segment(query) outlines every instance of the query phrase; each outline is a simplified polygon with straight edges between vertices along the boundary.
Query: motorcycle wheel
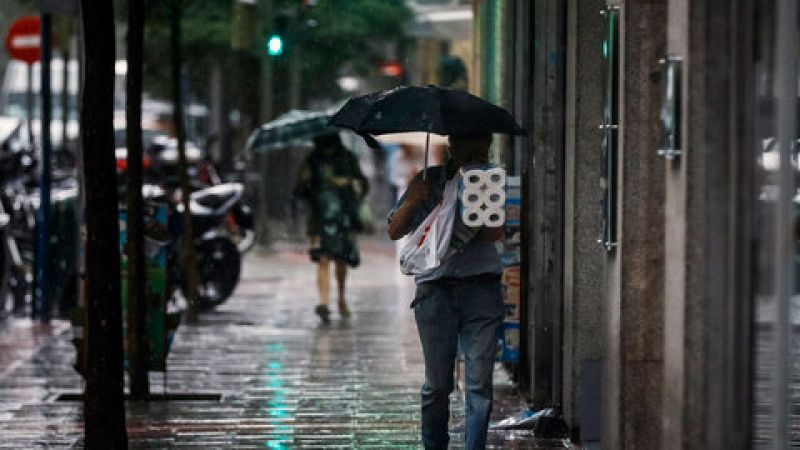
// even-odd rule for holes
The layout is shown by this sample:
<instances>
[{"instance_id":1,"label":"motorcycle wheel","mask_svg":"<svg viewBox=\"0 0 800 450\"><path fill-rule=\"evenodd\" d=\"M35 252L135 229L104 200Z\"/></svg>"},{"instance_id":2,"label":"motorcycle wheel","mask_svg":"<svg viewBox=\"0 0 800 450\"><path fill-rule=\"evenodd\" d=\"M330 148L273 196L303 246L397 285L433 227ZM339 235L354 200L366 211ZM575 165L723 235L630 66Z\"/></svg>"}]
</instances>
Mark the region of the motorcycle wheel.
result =
<instances>
[{"instance_id":1,"label":"motorcycle wheel","mask_svg":"<svg viewBox=\"0 0 800 450\"><path fill-rule=\"evenodd\" d=\"M241 257L238 249L229 239L219 237L201 243L197 248L199 282L197 290L196 306L206 309L213 308L225 302L233 292L238 283L241 269Z\"/></svg>"},{"instance_id":2,"label":"motorcycle wheel","mask_svg":"<svg viewBox=\"0 0 800 450\"><path fill-rule=\"evenodd\" d=\"M9 306L8 302L9 298L9 283L11 272L11 268L9 255L7 253L8 251L5 244L6 235L4 230L0 230L0 316L6 315L9 310Z\"/></svg>"},{"instance_id":3,"label":"motorcycle wheel","mask_svg":"<svg viewBox=\"0 0 800 450\"><path fill-rule=\"evenodd\" d=\"M7 283L8 287L7 296L11 299L14 314L23 314L29 302L28 296L32 294L33 287L31 277L29 277L25 268L17 267L12 265L9 271L10 277Z\"/></svg>"}]
</instances>

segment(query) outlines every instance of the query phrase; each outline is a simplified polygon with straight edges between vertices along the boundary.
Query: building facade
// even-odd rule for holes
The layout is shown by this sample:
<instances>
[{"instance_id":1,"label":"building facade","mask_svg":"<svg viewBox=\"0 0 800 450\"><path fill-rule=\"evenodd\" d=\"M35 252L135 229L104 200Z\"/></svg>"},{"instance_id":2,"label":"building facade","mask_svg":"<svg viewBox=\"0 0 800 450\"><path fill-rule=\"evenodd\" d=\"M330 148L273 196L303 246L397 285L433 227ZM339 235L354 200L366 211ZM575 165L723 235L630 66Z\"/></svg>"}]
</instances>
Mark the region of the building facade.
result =
<instances>
[{"instance_id":1,"label":"building facade","mask_svg":"<svg viewBox=\"0 0 800 450\"><path fill-rule=\"evenodd\" d=\"M497 143L497 159L523 178L521 360L511 368L535 408L559 405L575 439L610 449L788 447L791 440L791 381L796 378L795 294L796 246L798 47L797 3L790 0L479 0L473 5L478 93L510 110L529 131L528 136Z\"/></svg>"}]
</instances>

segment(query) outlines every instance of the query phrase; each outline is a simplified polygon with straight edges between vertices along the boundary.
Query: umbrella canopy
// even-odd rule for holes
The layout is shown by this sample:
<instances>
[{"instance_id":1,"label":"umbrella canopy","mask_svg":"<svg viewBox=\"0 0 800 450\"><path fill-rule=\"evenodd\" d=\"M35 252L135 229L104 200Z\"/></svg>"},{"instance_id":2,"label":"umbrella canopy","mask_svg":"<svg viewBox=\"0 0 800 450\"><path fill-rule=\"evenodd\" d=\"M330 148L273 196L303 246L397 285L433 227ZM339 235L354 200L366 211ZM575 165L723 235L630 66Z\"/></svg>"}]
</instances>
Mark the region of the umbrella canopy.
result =
<instances>
[{"instance_id":1,"label":"umbrella canopy","mask_svg":"<svg viewBox=\"0 0 800 450\"><path fill-rule=\"evenodd\" d=\"M298 145L310 146L314 136L329 133L334 133L339 131L328 124L331 115L330 111L303 111L295 110L281 115L275 120L264 124L252 133L247 142L246 149L256 151L262 151Z\"/></svg>"},{"instance_id":2,"label":"umbrella canopy","mask_svg":"<svg viewBox=\"0 0 800 450\"><path fill-rule=\"evenodd\" d=\"M362 135L376 135L406 132L425 132L443 135L460 135L498 133L516 135L526 134L524 130L518 125L510 114L504 109L463 91L433 86L420 87L414 86L400 86L395 88L352 98L330 119L329 124L351 129Z\"/></svg>"}]
</instances>

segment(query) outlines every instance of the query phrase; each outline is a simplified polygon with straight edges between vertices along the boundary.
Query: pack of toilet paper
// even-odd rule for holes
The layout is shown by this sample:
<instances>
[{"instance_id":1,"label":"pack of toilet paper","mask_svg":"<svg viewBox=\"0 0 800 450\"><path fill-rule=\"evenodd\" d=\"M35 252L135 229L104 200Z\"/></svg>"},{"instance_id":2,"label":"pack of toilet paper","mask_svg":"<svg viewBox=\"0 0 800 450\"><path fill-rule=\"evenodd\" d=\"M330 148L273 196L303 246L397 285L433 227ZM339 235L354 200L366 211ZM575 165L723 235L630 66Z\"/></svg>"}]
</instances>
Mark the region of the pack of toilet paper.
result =
<instances>
[{"instance_id":1,"label":"pack of toilet paper","mask_svg":"<svg viewBox=\"0 0 800 450\"><path fill-rule=\"evenodd\" d=\"M479 167L471 167L462 169L462 179L460 185L460 191L461 217L464 224L470 227L501 227L505 222L506 182L506 169L490 165Z\"/></svg>"}]
</instances>

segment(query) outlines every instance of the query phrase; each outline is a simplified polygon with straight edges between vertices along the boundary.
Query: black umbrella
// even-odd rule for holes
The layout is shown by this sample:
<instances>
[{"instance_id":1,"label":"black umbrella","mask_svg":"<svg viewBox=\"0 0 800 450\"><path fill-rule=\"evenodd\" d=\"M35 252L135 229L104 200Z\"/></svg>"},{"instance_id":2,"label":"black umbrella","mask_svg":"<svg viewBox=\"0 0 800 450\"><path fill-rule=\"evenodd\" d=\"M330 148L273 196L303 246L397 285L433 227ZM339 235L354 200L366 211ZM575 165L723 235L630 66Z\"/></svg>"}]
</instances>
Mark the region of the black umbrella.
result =
<instances>
[{"instance_id":1,"label":"black umbrella","mask_svg":"<svg viewBox=\"0 0 800 450\"><path fill-rule=\"evenodd\" d=\"M498 133L516 135L526 134L524 130L518 125L510 114L504 109L463 91L432 86L423 87L411 86L400 86L395 88L352 98L330 119L329 124L351 129L362 135L376 135L392 133L421 131L443 135L464 135Z\"/></svg>"},{"instance_id":2,"label":"black umbrella","mask_svg":"<svg viewBox=\"0 0 800 450\"><path fill-rule=\"evenodd\" d=\"M420 87L416 86L399 86L394 88L352 98L330 119L329 124L353 130L361 135L371 147L377 144L370 135L420 131L442 135L470 135L495 133L521 135L526 133L505 109L463 91L433 86ZM427 173L428 159L428 142L426 141L424 179Z\"/></svg>"}]
</instances>

